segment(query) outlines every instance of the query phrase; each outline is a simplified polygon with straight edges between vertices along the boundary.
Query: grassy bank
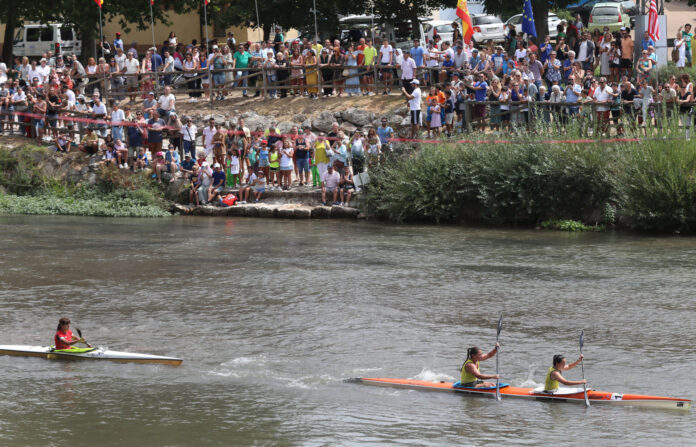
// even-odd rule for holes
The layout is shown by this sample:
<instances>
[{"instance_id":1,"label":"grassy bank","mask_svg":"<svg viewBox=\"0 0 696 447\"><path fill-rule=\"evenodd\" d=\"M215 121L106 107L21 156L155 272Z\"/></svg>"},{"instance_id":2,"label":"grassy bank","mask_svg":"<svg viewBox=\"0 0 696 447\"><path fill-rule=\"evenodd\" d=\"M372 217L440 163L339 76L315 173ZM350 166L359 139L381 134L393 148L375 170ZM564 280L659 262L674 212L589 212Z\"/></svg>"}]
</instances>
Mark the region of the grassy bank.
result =
<instances>
[{"instance_id":1,"label":"grassy bank","mask_svg":"<svg viewBox=\"0 0 696 447\"><path fill-rule=\"evenodd\" d=\"M371 183L367 196L367 209L376 216L399 222L414 221L483 223L497 225L535 226L548 221L575 221L593 227L618 225L642 230L696 232L696 146L683 140L655 139L637 143L547 144L530 141L522 144L460 145L425 146L413 152L396 156L371 172Z\"/></svg>"},{"instance_id":2,"label":"grassy bank","mask_svg":"<svg viewBox=\"0 0 696 447\"><path fill-rule=\"evenodd\" d=\"M27 214L38 215L42 214L123 217L162 217L171 215L167 212L168 204L163 198L163 192L143 175L128 175L115 168L99 171L94 185L81 184L75 185L45 174L41 167L52 155L42 148L27 146L11 152L0 148L0 214Z\"/></svg>"}]
</instances>

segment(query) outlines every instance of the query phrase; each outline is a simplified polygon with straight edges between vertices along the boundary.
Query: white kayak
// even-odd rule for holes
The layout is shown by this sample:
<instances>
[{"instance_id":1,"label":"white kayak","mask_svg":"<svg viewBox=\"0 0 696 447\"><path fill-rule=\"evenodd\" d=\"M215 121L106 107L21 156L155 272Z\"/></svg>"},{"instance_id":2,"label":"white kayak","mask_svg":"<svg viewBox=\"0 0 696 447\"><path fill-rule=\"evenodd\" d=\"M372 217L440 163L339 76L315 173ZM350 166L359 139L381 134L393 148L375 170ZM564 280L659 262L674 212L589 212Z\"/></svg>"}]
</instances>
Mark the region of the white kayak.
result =
<instances>
[{"instance_id":1,"label":"white kayak","mask_svg":"<svg viewBox=\"0 0 696 447\"><path fill-rule=\"evenodd\" d=\"M4 355L28 357L39 357L54 360L105 360L117 362L129 363L165 364L173 366L177 366L181 364L183 360L178 358L164 356L116 351L110 350L102 347L92 348L75 348L67 350L57 350L51 346L11 345L0 345L0 355Z\"/></svg>"}]
</instances>

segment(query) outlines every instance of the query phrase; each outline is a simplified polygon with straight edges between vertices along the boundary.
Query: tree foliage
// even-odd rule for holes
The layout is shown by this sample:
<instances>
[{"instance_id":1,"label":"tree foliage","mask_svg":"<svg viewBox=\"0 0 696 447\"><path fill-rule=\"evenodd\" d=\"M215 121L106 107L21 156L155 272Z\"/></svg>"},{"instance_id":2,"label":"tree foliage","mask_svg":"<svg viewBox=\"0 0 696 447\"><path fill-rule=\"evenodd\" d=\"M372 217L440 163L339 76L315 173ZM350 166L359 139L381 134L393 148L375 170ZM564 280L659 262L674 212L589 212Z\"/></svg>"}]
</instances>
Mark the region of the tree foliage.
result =
<instances>
[{"instance_id":1,"label":"tree foliage","mask_svg":"<svg viewBox=\"0 0 696 447\"><path fill-rule=\"evenodd\" d=\"M548 13L553 8L563 9L568 5L573 3L578 0L558 0L551 2L547 0L532 0L532 7L537 35L537 42L543 41L544 36L548 35ZM505 18L522 13L524 2L521 0L483 0L487 13L498 15Z\"/></svg>"}]
</instances>

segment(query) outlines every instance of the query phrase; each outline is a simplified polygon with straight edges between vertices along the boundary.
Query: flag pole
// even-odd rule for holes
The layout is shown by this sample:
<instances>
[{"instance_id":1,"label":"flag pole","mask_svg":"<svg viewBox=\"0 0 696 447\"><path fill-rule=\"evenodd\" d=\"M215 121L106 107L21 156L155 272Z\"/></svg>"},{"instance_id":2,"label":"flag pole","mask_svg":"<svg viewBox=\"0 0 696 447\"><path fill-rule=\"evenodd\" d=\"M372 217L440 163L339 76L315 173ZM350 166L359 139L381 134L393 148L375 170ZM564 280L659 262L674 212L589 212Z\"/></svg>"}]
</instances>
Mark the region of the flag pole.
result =
<instances>
[{"instance_id":1,"label":"flag pole","mask_svg":"<svg viewBox=\"0 0 696 447\"><path fill-rule=\"evenodd\" d=\"M157 50L155 38L154 24L153 11L153 0L149 0L151 22L152 42L155 53ZM159 85L158 73L157 70L160 67L152 67L155 74L155 82L154 91L156 92ZM154 53L151 57L153 62L155 60Z\"/></svg>"},{"instance_id":2,"label":"flag pole","mask_svg":"<svg viewBox=\"0 0 696 447\"><path fill-rule=\"evenodd\" d=\"M317 17L316 0L314 0L313 11L314 9L314 22L315 34L315 38L317 41L318 44L319 42L318 30L317 21Z\"/></svg>"},{"instance_id":3,"label":"flag pole","mask_svg":"<svg viewBox=\"0 0 696 447\"><path fill-rule=\"evenodd\" d=\"M259 28L261 27L260 22L260 18L258 10L258 0L255 0L255 6L257 22L256 23L257 28ZM262 41L264 40L263 31L262 32L262 36L260 40Z\"/></svg>"},{"instance_id":4,"label":"flag pole","mask_svg":"<svg viewBox=\"0 0 696 447\"><path fill-rule=\"evenodd\" d=\"M99 29L100 37L99 48L102 48L102 53L103 55L103 50L102 46L103 42L102 20L102 9L101 5L97 5L99 6Z\"/></svg>"},{"instance_id":5,"label":"flag pole","mask_svg":"<svg viewBox=\"0 0 696 447\"><path fill-rule=\"evenodd\" d=\"M204 0L204 17L205 29L206 47L205 45L206 53L206 57L208 57L208 51L210 50L208 30L207 15L207 8L208 0ZM212 108L213 97L212 86L213 85L212 78L210 71L210 65L209 61L206 65L206 67L208 74L210 104Z\"/></svg>"}]
</instances>

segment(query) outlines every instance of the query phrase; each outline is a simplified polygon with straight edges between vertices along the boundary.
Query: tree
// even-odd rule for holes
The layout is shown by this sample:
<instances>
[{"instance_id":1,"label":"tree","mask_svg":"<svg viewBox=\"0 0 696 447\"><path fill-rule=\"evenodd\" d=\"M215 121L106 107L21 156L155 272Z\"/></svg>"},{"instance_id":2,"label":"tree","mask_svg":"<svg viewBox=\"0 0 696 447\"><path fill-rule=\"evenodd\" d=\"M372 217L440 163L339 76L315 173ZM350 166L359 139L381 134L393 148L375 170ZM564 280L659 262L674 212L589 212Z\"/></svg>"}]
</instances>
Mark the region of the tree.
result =
<instances>
[{"instance_id":1,"label":"tree","mask_svg":"<svg viewBox=\"0 0 696 447\"><path fill-rule=\"evenodd\" d=\"M549 34L548 25L548 14L552 6L555 8L563 8L577 0L557 0L552 3L547 0L531 0L537 35L537 42L541 42L545 36ZM487 13L498 15L502 17L509 17L513 15L522 13L524 2L520 0L483 0ZM696 0L690 0L695 2Z\"/></svg>"}]
</instances>

